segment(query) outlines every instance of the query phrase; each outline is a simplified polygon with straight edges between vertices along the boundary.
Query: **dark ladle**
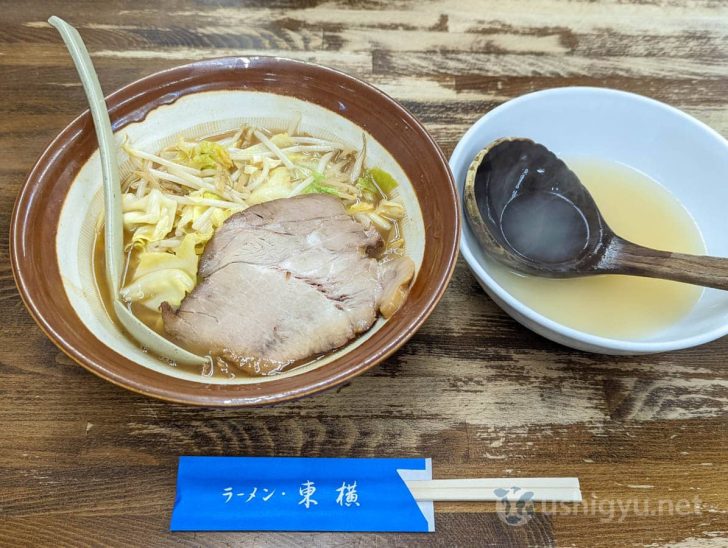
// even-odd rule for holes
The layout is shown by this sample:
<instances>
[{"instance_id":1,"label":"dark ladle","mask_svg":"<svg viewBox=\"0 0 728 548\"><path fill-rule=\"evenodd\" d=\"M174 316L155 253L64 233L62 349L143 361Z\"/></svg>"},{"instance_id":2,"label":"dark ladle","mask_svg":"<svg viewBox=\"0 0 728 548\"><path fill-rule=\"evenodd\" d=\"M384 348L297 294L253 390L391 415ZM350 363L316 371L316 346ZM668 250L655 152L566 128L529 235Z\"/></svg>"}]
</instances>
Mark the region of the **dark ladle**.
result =
<instances>
[{"instance_id":1,"label":"dark ladle","mask_svg":"<svg viewBox=\"0 0 728 548\"><path fill-rule=\"evenodd\" d=\"M562 278L601 274L621 274L665 279L728 290L728 259L669 252L644 247L621 238L612 231L605 221L592 197L575 174L554 154L545 147L528 139L508 138L495 141L475 157L468 170L464 191L465 212L469 225L486 253L516 271L545 277Z\"/></svg>"}]
</instances>

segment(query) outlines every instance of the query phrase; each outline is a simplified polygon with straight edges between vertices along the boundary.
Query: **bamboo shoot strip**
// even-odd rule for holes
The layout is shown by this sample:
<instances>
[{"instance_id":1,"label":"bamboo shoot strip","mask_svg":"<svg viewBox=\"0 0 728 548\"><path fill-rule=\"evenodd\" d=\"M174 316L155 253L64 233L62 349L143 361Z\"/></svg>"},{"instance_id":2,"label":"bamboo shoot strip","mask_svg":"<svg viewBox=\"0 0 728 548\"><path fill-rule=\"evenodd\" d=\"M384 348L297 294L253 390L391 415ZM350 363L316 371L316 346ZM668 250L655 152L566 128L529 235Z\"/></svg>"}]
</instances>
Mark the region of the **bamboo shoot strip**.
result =
<instances>
[{"instance_id":1,"label":"bamboo shoot strip","mask_svg":"<svg viewBox=\"0 0 728 548\"><path fill-rule=\"evenodd\" d=\"M540 501L580 502L582 498L578 478L569 477L565 478L497 478L463 479L419 480L405 481L416 501L518 501L525 493L529 492L533 494L528 500Z\"/></svg>"},{"instance_id":2,"label":"bamboo shoot strip","mask_svg":"<svg viewBox=\"0 0 728 548\"><path fill-rule=\"evenodd\" d=\"M58 17L52 16L48 22L58 30L72 57L85 91L97 135L101 160L104 191L105 219L105 265L108 283L114 297L113 307L119 320L131 335L144 347L160 356L179 363L205 365L210 358L195 355L185 350L159 335L134 316L119 298L124 260L123 253L123 224L121 207L120 182L116 152L116 146L104 97L94 68L85 45L76 29Z\"/></svg>"}]
</instances>

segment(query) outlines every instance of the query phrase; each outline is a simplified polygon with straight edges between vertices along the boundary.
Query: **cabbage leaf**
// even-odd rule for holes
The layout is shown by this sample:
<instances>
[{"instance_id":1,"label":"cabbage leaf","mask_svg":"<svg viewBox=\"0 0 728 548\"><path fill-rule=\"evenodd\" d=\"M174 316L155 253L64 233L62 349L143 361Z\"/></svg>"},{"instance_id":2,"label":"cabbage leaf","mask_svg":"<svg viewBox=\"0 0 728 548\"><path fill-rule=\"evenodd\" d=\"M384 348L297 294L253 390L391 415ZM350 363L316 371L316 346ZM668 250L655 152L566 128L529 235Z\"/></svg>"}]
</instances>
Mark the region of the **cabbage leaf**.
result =
<instances>
[{"instance_id":1,"label":"cabbage leaf","mask_svg":"<svg viewBox=\"0 0 728 548\"><path fill-rule=\"evenodd\" d=\"M172 199L167 197L158 189L152 189L146 196L139 198L133 193L122 193L122 206L124 229L132 233L131 243L127 247L137 246L144 247L146 243L162 240L172 229L177 209L177 203Z\"/></svg>"},{"instance_id":2,"label":"cabbage leaf","mask_svg":"<svg viewBox=\"0 0 728 548\"><path fill-rule=\"evenodd\" d=\"M374 199L375 197L379 195L379 191L372 178L367 172L365 175L358 178L356 182L356 187L358 187L361 191L370 195L370 199Z\"/></svg>"},{"instance_id":3,"label":"cabbage leaf","mask_svg":"<svg viewBox=\"0 0 728 548\"><path fill-rule=\"evenodd\" d=\"M381 191L382 190L385 195L389 196L394 189L398 187L398 184L392 175L382 169L374 167L368 170L368 176L369 174Z\"/></svg>"},{"instance_id":4,"label":"cabbage leaf","mask_svg":"<svg viewBox=\"0 0 728 548\"><path fill-rule=\"evenodd\" d=\"M284 166L279 166L270 171L268 178L261 185L254 189L247 201L248 205L254 205L276 199L289 197L293 188L290 171Z\"/></svg>"},{"instance_id":5,"label":"cabbage leaf","mask_svg":"<svg viewBox=\"0 0 728 548\"><path fill-rule=\"evenodd\" d=\"M232 168L234 164L227 150L220 144L210 141L202 141L191 147L186 146L182 143L178 144L177 148L181 160L187 165L201 170L206 169L216 169L220 167L227 169Z\"/></svg>"},{"instance_id":6,"label":"cabbage leaf","mask_svg":"<svg viewBox=\"0 0 728 548\"><path fill-rule=\"evenodd\" d=\"M157 311L162 303L166 302L175 307L179 306L185 295L195 287L197 279L198 256L195 250L196 238L192 233L183 238L182 242L174 252L154 251L142 251L139 255L139 262L133 274L133 282L120 290L122 300L132 303L139 303L152 310Z\"/></svg>"},{"instance_id":7,"label":"cabbage leaf","mask_svg":"<svg viewBox=\"0 0 728 548\"><path fill-rule=\"evenodd\" d=\"M318 182L314 181L305 188L302 193L305 194L319 193L320 194L330 194L339 197L339 191L335 187Z\"/></svg>"},{"instance_id":8,"label":"cabbage leaf","mask_svg":"<svg viewBox=\"0 0 728 548\"><path fill-rule=\"evenodd\" d=\"M197 244L203 244L211 239L214 233L233 212L232 210L208 205L201 203L199 204L186 204L181 206L179 211L180 216L176 224L177 230L194 236ZM221 200L219 196L211 192L200 189L187 195L192 200L208 199Z\"/></svg>"},{"instance_id":9,"label":"cabbage leaf","mask_svg":"<svg viewBox=\"0 0 728 548\"><path fill-rule=\"evenodd\" d=\"M270 137L270 141L280 148L285 148L294 145L293 140L287 132L282 132L284 133L279 133L274 135Z\"/></svg>"}]
</instances>

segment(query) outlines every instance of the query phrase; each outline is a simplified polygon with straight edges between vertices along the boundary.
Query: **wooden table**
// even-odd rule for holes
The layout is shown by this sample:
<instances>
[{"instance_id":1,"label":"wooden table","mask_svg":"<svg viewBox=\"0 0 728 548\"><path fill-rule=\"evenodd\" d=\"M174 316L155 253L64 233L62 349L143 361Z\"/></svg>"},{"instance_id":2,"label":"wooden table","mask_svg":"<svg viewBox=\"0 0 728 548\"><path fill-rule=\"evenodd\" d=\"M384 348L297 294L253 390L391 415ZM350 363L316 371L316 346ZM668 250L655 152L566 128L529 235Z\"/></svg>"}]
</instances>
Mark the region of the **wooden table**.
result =
<instances>
[{"instance_id":1,"label":"wooden table","mask_svg":"<svg viewBox=\"0 0 728 548\"><path fill-rule=\"evenodd\" d=\"M449 154L464 131L487 110L525 92L563 85L607 86L638 92L678 106L728 135L728 11L723 3L709 0L617 1L562 0L382 2L370 10L363 2L251 2L244 8L231 1L193 3L134 1L115 7L103 2L0 2L0 223L1 227L0 322L0 544L207 544L462 545L725 545L728 526L727 338L696 349L654 356L616 358L575 352L544 340L515 323L487 298L461 260L446 295L433 316L402 350L384 364L334 391L272 408L236 410L195 409L153 401L110 385L71 362L37 328L20 301L9 270L7 233L13 201L24 177L43 148L86 104L75 71L57 33L44 22L54 13L78 26L89 47L107 92L156 70L204 57L244 54L272 54L319 62L365 79L394 96L415 113ZM436 478L487 476L579 476L586 505L541 509L523 527L507 526L490 503L438 503L436 534L380 534L168 533L178 455L201 455L431 456Z\"/></svg>"}]
</instances>

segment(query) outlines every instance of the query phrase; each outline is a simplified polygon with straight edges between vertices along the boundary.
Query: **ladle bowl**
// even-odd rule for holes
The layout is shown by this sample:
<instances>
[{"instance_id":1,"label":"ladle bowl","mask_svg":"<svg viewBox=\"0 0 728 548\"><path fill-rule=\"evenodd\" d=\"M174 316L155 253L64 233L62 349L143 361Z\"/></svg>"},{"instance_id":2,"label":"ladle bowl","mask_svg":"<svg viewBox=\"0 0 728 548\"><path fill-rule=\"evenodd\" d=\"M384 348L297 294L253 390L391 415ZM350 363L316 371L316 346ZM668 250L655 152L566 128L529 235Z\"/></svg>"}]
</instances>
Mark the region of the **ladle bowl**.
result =
<instances>
[{"instance_id":1,"label":"ladle bowl","mask_svg":"<svg viewBox=\"0 0 728 548\"><path fill-rule=\"evenodd\" d=\"M505 138L496 140L479 153L469 167L465 183L464 196L466 217L478 240L486 252L510 268L533 275L559 278L606 274L621 274L666 279L728 290L728 258L699 256L653 249L638 245L619 237L608 225L588 190L562 160L544 146L523 138Z\"/></svg>"}]
</instances>

